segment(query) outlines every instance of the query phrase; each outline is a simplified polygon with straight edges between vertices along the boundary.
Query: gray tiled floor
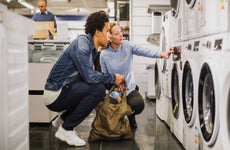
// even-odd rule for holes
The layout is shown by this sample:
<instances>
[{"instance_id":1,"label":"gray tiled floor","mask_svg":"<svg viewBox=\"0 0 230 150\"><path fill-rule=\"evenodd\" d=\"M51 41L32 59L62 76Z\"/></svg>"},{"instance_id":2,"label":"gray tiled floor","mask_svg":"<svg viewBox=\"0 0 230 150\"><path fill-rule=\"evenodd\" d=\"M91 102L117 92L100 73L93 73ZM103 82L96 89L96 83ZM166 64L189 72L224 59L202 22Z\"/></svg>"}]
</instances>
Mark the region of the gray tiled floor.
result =
<instances>
[{"instance_id":1,"label":"gray tiled floor","mask_svg":"<svg viewBox=\"0 0 230 150\"><path fill-rule=\"evenodd\" d=\"M182 150L184 149L181 145L170 132L167 126L156 117L155 112L155 102L150 101L145 99L146 106L143 112L137 116L138 129L134 132L134 140L114 141L104 141L89 143L87 142L86 146L82 147L76 147L68 146L66 143L56 139L54 135L57 129L54 128L47 124L42 125L40 124L30 124L30 150ZM91 128L91 123L96 113L91 113L89 117L84 121L76 129L80 134L80 135L86 142Z\"/></svg>"}]
</instances>

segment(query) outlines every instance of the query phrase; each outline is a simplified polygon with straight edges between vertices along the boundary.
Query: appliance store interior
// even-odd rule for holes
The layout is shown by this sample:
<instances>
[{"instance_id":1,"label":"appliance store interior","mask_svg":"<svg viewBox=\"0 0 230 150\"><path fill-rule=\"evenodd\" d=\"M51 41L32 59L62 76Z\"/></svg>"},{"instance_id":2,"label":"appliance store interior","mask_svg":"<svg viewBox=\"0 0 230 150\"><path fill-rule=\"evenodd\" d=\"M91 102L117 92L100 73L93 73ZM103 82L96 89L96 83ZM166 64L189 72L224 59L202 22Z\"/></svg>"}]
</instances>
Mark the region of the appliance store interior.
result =
<instances>
[{"instance_id":1,"label":"appliance store interior","mask_svg":"<svg viewBox=\"0 0 230 150\"><path fill-rule=\"evenodd\" d=\"M230 42L230 0L217 0L213 1L205 0L70 0L0 0L0 7L0 118L1 122L0 127L0 150L110 150L229 150L230 144L230 68ZM93 109L81 122L70 131L64 128L67 119L60 120L65 112L52 111L44 104L45 86L49 75L54 66L71 46L71 44L85 33L86 24L92 13L104 11L110 22L115 22L119 27L124 45L127 41L135 46L146 47L157 50L159 58L148 57L143 53L132 50L131 63L131 77L136 86L135 91L143 98L144 104L142 112L134 116L134 122L126 114L122 119L126 120L131 133L131 138L125 139L123 135L115 139L107 139L102 136L101 140L90 141L89 137L94 127L94 123L98 115L97 109ZM38 20L34 19L37 14L41 15L44 4L46 16L53 14L54 20L50 21ZM126 98L129 105L129 91L132 87L127 78L127 89ZM110 42L112 48L112 29L110 25ZM96 66L91 69L96 74L103 74L96 70ZM62 136L58 135L60 129L64 130ZM161 56L161 54L169 54L168 58ZM117 83L117 72L113 83ZM59 127L54 124L61 120ZM103 57L103 50L98 49ZM111 56L111 63L116 58ZM130 68L126 68L121 71L125 72ZM82 140L83 144L75 144ZM94 84L86 81L88 85ZM111 130L108 134L114 134ZM69 82L63 89L68 87ZM120 61L127 58L122 57ZM104 51L109 50L105 47Z\"/></svg>"}]
</instances>

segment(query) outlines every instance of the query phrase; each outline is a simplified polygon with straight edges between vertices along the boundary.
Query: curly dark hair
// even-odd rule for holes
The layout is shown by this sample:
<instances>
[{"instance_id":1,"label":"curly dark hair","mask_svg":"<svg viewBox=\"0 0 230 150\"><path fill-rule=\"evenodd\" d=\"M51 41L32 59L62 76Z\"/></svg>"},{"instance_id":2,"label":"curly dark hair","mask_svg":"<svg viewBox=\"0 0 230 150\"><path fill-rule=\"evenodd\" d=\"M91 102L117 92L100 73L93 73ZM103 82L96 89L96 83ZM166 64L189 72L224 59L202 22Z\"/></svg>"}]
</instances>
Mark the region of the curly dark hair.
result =
<instances>
[{"instance_id":1,"label":"curly dark hair","mask_svg":"<svg viewBox=\"0 0 230 150\"><path fill-rule=\"evenodd\" d=\"M103 29L106 22L109 22L109 19L107 15L104 11L97 11L99 12L95 12L91 14L88 17L86 21L85 28L85 32L86 34L90 33L93 37L94 35L96 30L102 31L102 29Z\"/></svg>"}]
</instances>

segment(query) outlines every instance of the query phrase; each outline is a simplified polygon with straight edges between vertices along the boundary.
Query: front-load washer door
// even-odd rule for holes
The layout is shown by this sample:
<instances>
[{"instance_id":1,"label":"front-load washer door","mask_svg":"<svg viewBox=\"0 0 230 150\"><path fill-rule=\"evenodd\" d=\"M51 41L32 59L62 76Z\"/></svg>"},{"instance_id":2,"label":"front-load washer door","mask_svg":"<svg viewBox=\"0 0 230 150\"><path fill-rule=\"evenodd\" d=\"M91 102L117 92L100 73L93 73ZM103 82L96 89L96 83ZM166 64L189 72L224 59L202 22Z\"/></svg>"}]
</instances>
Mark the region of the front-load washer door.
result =
<instances>
[{"instance_id":1,"label":"front-load washer door","mask_svg":"<svg viewBox=\"0 0 230 150\"><path fill-rule=\"evenodd\" d=\"M178 74L179 74L177 65L175 64L173 65L172 74L171 86L172 90L171 88L172 96L172 106L173 116L177 119L179 116L179 108L180 102L179 104L180 99L179 84L179 78Z\"/></svg>"},{"instance_id":2,"label":"front-load washer door","mask_svg":"<svg viewBox=\"0 0 230 150\"><path fill-rule=\"evenodd\" d=\"M155 67L154 73L155 71L155 77L154 75L155 79L155 87L156 99L159 100L160 99L161 91L161 86L160 77L159 72L160 74L158 67L157 62L155 66L154 69Z\"/></svg>"},{"instance_id":3,"label":"front-load washer door","mask_svg":"<svg viewBox=\"0 0 230 150\"><path fill-rule=\"evenodd\" d=\"M199 95L198 100L199 116L200 126L203 137L206 142L208 142L211 138L213 134L214 129L215 117L216 109L215 111L216 106L215 99L215 93L213 79L209 66L206 64L204 64L201 71L199 83Z\"/></svg>"},{"instance_id":4,"label":"front-load washer door","mask_svg":"<svg viewBox=\"0 0 230 150\"><path fill-rule=\"evenodd\" d=\"M179 12L180 6L180 0L170 0L171 4L170 2L171 6L171 8L172 16L176 18Z\"/></svg>"},{"instance_id":5,"label":"front-load washer door","mask_svg":"<svg viewBox=\"0 0 230 150\"><path fill-rule=\"evenodd\" d=\"M194 93L193 78L190 65L189 62L186 62L184 67L183 76L182 85L182 89L183 107L184 117L187 124L190 124L192 119L194 102Z\"/></svg>"},{"instance_id":6,"label":"front-load washer door","mask_svg":"<svg viewBox=\"0 0 230 150\"><path fill-rule=\"evenodd\" d=\"M193 8L196 1L197 0L185 0L187 5L191 8Z\"/></svg>"},{"instance_id":7,"label":"front-load washer door","mask_svg":"<svg viewBox=\"0 0 230 150\"><path fill-rule=\"evenodd\" d=\"M162 41L162 52L166 52L166 34L164 28L162 30L163 37L161 43ZM167 59L163 58L163 62L162 66L161 70L162 68L162 73L165 74L167 67Z\"/></svg>"}]
</instances>

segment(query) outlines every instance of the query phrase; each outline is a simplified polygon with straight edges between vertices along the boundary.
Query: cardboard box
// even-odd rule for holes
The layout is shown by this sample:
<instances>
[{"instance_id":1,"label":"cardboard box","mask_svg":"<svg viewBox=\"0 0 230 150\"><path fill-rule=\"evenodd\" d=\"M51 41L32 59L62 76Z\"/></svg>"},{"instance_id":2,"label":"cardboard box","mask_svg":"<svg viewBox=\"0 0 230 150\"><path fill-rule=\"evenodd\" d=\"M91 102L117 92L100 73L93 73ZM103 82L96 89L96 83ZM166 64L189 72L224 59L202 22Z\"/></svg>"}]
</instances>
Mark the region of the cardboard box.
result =
<instances>
[{"instance_id":1,"label":"cardboard box","mask_svg":"<svg viewBox=\"0 0 230 150\"><path fill-rule=\"evenodd\" d=\"M54 27L54 22L52 21L49 21L45 22L35 22L35 31L33 37L33 39L54 39L52 38L56 37L56 35Z\"/></svg>"}]
</instances>

